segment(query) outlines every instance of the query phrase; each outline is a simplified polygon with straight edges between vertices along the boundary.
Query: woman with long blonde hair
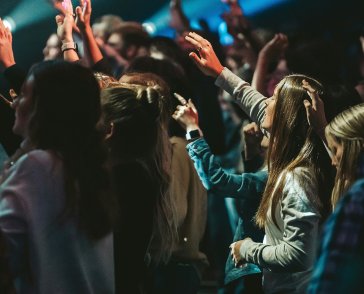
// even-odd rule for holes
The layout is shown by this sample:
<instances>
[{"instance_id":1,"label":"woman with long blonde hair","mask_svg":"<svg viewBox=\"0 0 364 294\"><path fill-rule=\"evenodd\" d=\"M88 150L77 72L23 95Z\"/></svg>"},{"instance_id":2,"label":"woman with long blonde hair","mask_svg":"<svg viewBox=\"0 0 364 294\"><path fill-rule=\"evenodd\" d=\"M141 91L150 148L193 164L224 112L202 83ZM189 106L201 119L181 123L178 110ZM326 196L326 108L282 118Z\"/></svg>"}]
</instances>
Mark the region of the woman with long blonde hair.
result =
<instances>
[{"instance_id":1,"label":"woman with long blonde hair","mask_svg":"<svg viewBox=\"0 0 364 294\"><path fill-rule=\"evenodd\" d=\"M334 210L324 227L320 253L312 277L308 293L363 293L364 287L362 276L362 270L364 263L363 239L364 235L364 191L363 187L364 171L364 104L359 104L344 111L335 117L325 128L325 133L328 144L331 151L332 163L337 169L336 179L331 200ZM322 110L318 109L317 113L311 112L315 116L319 115L319 121L323 121L323 124L319 124L317 130L322 129L325 125L325 117Z\"/></svg>"},{"instance_id":2,"label":"woman with long blonde hair","mask_svg":"<svg viewBox=\"0 0 364 294\"><path fill-rule=\"evenodd\" d=\"M364 149L364 104L359 104L348 109L338 115L329 123L325 129L325 133L328 144L332 154L332 163L337 169L335 184L332 193L332 206L334 208L341 197L344 194L357 178L358 160Z\"/></svg>"}]
</instances>

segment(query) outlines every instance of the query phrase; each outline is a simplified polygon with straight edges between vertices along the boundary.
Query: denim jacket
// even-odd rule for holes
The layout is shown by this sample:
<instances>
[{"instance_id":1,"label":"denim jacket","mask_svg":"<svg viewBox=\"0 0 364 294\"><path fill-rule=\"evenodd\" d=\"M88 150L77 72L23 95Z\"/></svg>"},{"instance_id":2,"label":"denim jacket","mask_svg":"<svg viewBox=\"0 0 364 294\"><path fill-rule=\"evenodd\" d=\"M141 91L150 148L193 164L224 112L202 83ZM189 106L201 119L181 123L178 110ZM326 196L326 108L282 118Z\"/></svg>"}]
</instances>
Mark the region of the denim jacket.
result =
<instances>
[{"instance_id":1,"label":"denim jacket","mask_svg":"<svg viewBox=\"0 0 364 294\"><path fill-rule=\"evenodd\" d=\"M267 171L263 170L255 173L231 174L222 169L218 159L211 152L209 147L204 139L201 138L187 145L187 149L190 156L193 161L198 174L205 188L215 194L224 197L230 197L238 199L242 201L242 208L239 212L239 223L235 232L234 242L249 237L257 242L261 242L265 233L256 227L253 219L258 207L264 190L268 175ZM243 268L236 268L229 254L227 260L225 270L225 282L226 284L243 276L251 274L260 273L259 267L253 264L248 264Z\"/></svg>"}]
</instances>

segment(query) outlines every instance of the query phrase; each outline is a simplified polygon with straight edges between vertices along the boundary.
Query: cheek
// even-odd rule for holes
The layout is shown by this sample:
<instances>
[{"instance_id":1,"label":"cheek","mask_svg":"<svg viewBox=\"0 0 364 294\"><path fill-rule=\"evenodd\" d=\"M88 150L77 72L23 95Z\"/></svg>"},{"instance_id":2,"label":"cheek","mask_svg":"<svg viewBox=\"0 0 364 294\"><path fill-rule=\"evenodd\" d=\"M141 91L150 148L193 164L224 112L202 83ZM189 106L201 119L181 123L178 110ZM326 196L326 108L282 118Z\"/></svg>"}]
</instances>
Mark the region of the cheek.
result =
<instances>
[{"instance_id":1,"label":"cheek","mask_svg":"<svg viewBox=\"0 0 364 294\"><path fill-rule=\"evenodd\" d=\"M267 114L272 118L274 114L274 107L275 109L274 105L275 107L274 103L270 103L267 107Z\"/></svg>"}]
</instances>

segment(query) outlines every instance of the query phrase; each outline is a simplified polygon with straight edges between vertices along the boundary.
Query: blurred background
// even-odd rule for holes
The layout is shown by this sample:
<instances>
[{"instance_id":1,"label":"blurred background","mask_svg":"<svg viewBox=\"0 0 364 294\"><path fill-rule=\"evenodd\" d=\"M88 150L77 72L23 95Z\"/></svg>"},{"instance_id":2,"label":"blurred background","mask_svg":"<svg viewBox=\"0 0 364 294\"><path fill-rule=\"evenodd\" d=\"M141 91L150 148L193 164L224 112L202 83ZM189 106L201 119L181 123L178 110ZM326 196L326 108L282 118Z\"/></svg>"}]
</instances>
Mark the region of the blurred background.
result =
<instances>
[{"instance_id":1,"label":"blurred background","mask_svg":"<svg viewBox=\"0 0 364 294\"><path fill-rule=\"evenodd\" d=\"M364 0L358 0L259 0L239 0L245 13L254 26L268 28L287 33L301 31L314 35L339 34L349 39L357 38L359 34L364 34ZM25 68L29 68L33 63L43 59L42 51L48 36L56 30L54 19L56 12L47 0L0 0L0 17L6 20L13 30L15 58ZM125 20L133 20L145 23L151 34L173 36L173 31L168 28L169 16L169 0L93 0L93 19L108 13L117 14ZM220 16L227 9L227 5L218 0L183 0L182 5L186 14L191 20L192 25L198 28L200 19L205 19L212 30L219 32L221 42L226 45L232 40L226 32L226 28ZM72 2L77 6L77 1Z\"/></svg>"}]
</instances>

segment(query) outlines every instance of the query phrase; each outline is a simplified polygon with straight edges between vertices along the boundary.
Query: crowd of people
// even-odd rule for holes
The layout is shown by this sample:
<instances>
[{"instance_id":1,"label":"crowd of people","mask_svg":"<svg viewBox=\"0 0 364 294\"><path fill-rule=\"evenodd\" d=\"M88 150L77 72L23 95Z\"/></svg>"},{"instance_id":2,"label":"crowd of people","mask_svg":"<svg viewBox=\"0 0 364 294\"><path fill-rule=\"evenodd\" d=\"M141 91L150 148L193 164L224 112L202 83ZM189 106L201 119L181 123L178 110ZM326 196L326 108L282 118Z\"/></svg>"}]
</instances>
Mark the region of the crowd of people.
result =
<instances>
[{"instance_id":1,"label":"crowd of people","mask_svg":"<svg viewBox=\"0 0 364 294\"><path fill-rule=\"evenodd\" d=\"M105 15L92 22L92 0L82 0L74 9L71 0L52 1L59 13L55 18L55 31L46 42L43 61L35 63L27 73L16 61L13 51L12 34L0 18L0 63L10 87L9 95L1 95L1 109L7 112L0 135L0 293L56 293L197 294L206 280L212 280L219 294L258 293L364 293L364 102L364 36L357 36L358 55L355 73L345 76L352 67L339 66L331 60L324 41L252 27L237 0L224 1L229 9L222 16L234 41L232 45L222 46L203 21L200 30L193 30L179 0L170 0L171 27L175 30L175 39L149 35L141 23L124 20L115 15Z\"/></svg>"}]
</instances>

